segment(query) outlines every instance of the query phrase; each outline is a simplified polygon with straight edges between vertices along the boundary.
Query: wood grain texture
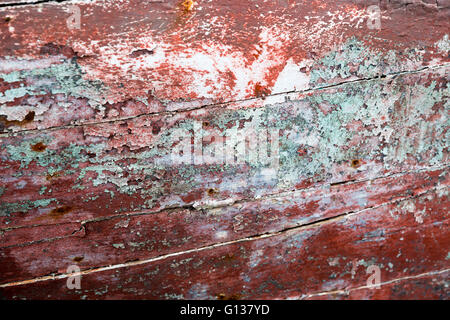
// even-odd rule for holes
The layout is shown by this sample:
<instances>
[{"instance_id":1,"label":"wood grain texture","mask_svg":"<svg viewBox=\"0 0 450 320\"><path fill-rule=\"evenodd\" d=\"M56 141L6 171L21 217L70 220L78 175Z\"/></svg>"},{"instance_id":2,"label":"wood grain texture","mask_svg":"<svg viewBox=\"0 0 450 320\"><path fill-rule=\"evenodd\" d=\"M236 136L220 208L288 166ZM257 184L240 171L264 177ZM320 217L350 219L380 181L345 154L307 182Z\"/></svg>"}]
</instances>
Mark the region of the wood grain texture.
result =
<instances>
[{"instance_id":1,"label":"wood grain texture","mask_svg":"<svg viewBox=\"0 0 450 320\"><path fill-rule=\"evenodd\" d=\"M448 266L447 260L448 248L440 244L449 242L448 225L448 191L440 189L396 203L381 206L315 225L243 240L219 246L214 246L182 253L174 257L168 256L146 261L118 265L113 267L89 271L82 275L82 290L67 290L66 278L28 283L16 286L2 287L2 294L7 297L48 298L152 298L174 298L207 299L235 296L242 298L300 298L307 294L338 290L366 285L367 279L366 268L371 264L380 266L382 282L444 269Z\"/></svg>"},{"instance_id":2,"label":"wood grain texture","mask_svg":"<svg viewBox=\"0 0 450 320\"><path fill-rule=\"evenodd\" d=\"M450 269L448 220L450 73L450 2L446 0L351 0L137 1L44 1L0 0L0 296L6 299L449 299L448 274ZM82 289L67 289L70 265L77 265L82 273ZM366 287L370 265L381 269L380 289ZM370 28L370 5L380 8L380 28Z\"/></svg>"},{"instance_id":3,"label":"wood grain texture","mask_svg":"<svg viewBox=\"0 0 450 320\"><path fill-rule=\"evenodd\" d=\"M24 280L46 274L55 273L64 273L68 266L75 263L82 269L90 269L128 261L143 260L160 256L264 234L273 233L366 209L380 206L426 192L437 187L441 188L449 183L446 170L399 175L392 177L315 189L266 198L256 201L240 202L230 206L206 210L181 209L167 210L151 214L126 215L100 220L81 222L78 228L66 223L54 226L52 232L45 233L45 237L34 241L26 241L16 229L5 232L4 236L15 237L0 250L0 263L4 264L0 278L0 283ZM18 229L29 234L40 227L27 227ZM61 234L61 229L68 230Z\"/></svg>"}]
</instances>

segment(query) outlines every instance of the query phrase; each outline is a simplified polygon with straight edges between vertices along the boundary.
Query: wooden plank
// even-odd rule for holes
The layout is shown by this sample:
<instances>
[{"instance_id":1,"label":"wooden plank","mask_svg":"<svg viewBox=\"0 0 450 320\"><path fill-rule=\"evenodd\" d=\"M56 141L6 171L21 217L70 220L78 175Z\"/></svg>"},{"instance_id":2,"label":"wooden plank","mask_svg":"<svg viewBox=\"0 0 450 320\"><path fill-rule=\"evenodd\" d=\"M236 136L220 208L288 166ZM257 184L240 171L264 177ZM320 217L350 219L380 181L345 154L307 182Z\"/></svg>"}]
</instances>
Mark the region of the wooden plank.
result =
<instances>
[{"instance_id":1,"label":"wooden plank","mask_svg":"<svg viewBox=\"0 0 450 320\"><path fill-rule=\"evenodd\" d=\"M40 224L71 222L132 212L153 211L176 207L207 207L301 188L345 181L366 179L449 163L446 136L448 121L447 113L449 92L446 83L447 68L432 71L401 75L396 77L348 84L310 94L291 94L289 102L259 107L250 102L237 103L226 108L218 107L165 115L139 117L133 120L43 131L0 137L0 155L2 188L0 194L0 220L2 228ZM185 163L174 162L173 154L185 145L194 155ZM244 144L252 132L261 137L266 133L273 144ZM218 139L211 144L213 134L227 138L228 151ZM263 147L270 149L273 157L265 159ZM225 163L219 152L213 150L222 149L227 156ZM207 154L216 154L208 164Z\"/></svg>"},{"instance_id":2,"label":"wooden plank","mask_svg":"<svg viewBox=\"0 0 450 320\"><path fill-rule=\"evenodd\" d=\"M80 229L80 223L61 223L63 224L44 225L40 225L21 228L4 229L0 231L0 237L1 241L0 246L2 248L19 245L35 243L35 242L44 241L52 239L56 239L74 234Z\"/></svg>"},{"instance_id":3,"label":"wooden plank","mask_svg":"<svg viewBox=\"0 0 450 320\"><path fill-rule=\"evenodd\" d=\"M358 212L309 226L224 244L143 261L90 270L82 274L81 289L67 290L67 274L53 280L45 278L1 287L2 297L20 299L116 299L120 298L143 299L215 299L232 298L255 299L300 298L313 294L366 286L368 279L367 268L371 266L380 268L380 283L448 269L448 243L449 203L448 188L441 188L415 197Z\"/></svg>"},{"instance_id":4,"label":"wooden plank","mask_svg":"<svg viewBox=\"0 0 450 320\"><path fill-rule=\"evenodd\" d=\"M128 261L144 260L160 256L259 235L276 232L312 223L344 214L386 204L426 192L434 188L448 186L449 180L447 169L428 172L403 174L390 177L323 188L318 188L245 202L209 210L172 210L143 215L127 215L109 219L85 222L77 227L72 224L56 225L45 233L42 226L8 230L3 236L9 236L10 242L0 247L0 262L1 267L0 283L19 281L50 274L64 273L69 265L76 264L83 270L101 267L112 264L118 264ZM40 238L32 242L23 237L23 233L32 234L41 231ZM61 235L61 228L71 227Z\"/></svg>"},{"instance_id":5,"label":"wooden plank","mask_svg":"<svg viewBox=\"0 0 450 320\"><path fill-rule=\"evenodd\" d=\"M128 0L113 4L107 0L97 0L84 3L80 1L9 7L0 8L0 95L2 126L1 131L45 128L76 123L107 121L151 113L196 108L206 105L252 98L284 92L305 90L355 80L442 65L450 62L448 32L450 25L450 11L448 2L442 1L413 3L398 1L371 1L347 0L293 1L283 0L259 2L255 0L192 2L189 10L178 0L150 1ZM370 5L380 5L380 28L371 28Z\"/></svg>"},{"instance_id":6,"label":"wooden plank","mask_svg":"<svg viewBox=\"0 0 450 320\"><path fill-rule=\"evenodd\" d=\"M448 299L450 292L448 286L450 271L439 272L401 279L384 284L379 289L367 288L356 288L347 292L343 291L322 295L314 295L308 298L309 299L320 300L329 299L338 300L336 299L367 300L444 300Z\"/></svg>"}]
</instances>

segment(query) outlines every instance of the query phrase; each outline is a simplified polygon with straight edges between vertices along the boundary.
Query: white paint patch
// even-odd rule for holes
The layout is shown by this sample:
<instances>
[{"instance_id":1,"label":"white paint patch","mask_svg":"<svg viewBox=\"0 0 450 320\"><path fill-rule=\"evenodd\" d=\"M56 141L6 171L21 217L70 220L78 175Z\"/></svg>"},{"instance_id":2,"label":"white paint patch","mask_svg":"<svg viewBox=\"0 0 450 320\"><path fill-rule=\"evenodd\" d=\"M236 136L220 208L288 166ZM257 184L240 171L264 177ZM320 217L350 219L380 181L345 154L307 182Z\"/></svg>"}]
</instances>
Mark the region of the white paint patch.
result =
<instances>
[{"instance_id":1,"label":"white paint patch","mask_svg":"<svg viewBox=\"0 0 450 320\"><path fill-rule=\"evenodd\" d=\"M418 212L414 212L414 216L416 221L417 222L421 224L424 222L423 218L425 214L425 210Z\"/></svg>"},{"instance_id":2,"label":"white paint patch","mask_svg":"<svg viewBox=\"0 0 450 320\"><path fill-rule=\"evenodd\" d=\"M115 224L114 228L116 229L117 228L127 228L129 224L130 220L131 219L126 219L128 220L121 221L116 224Z\"/></svg>"},{"instance_id":3,"label":"white paint patch","mask_svg":"<svg viewBox=\"0 0 450 320\"><path fill-rule=\"evenodd\" d=\"M437 191L437 195L440 197L448 196L448 189L449 191L448 187L446 187L444 188L438 189Z\"/></svg>"},{"instance_id":4,"label":"white paint patch","mask_svg":"<svg viewBox=\"0 0 450 320\"><path fill-rule=\"evenodd\" d=\"M226 231L217 231L215 235L216 239L224 240L224 239L228 238L228 232Z\"/></svg>"},{"instance_id":5,"label":"white paint patch","mask_svg":"<svg viewBox=\"0 0 450 320\"><path fill-rule=\"evenodd\" d=\"M336 258L329 258L328 261L329 265L332 266L338 266L339 264L339 260L340 258L338 257L334 257Z\"/></svg>"},{"instance_id":6,"label":"white paint patch","mask_svg":"<svg viewBox=\"0 0 450 320\"><path fill-rule=\"evenodd\" d=\"M293 91L301 91L305 90L309 88L310 76L300 70L310 64L310 60L305 60L300 63L300 65L294 64L291 58L286 63L285 67L279 75L273 88L272 93L281 93Z\"/></svg>"},{"instance_id":7,"label":"white paint patch","mask_svg":"<svg viewBox=\"0 0 450 320\"><path fill-rule=\"evenodd\" d=\"M125 95L144 96L150 91L158 98L168 100L176 100L180 98L199 99L220 99L229 100L246 98L255 96L255 86L259 85L264 88L269 86L273 89L272 93L307 89L309 82L309 75L299 70L308 64L307 59L296 65L285 52L287 46L301 38L305 53L312 48L327 46L332 50L333 45L341 42L343 35L342 30L350 25L358 28L367 16L366 10L354 8L329 12L329 20L323 21L323 15L308 17L307 21L300 23L295 18L281 17L269 26L261 25L257 30L259 38L253 49L229 46L219 41L207 41L191 46L162 39L156 40L151 29L142 28L140 37L115 39L104 45L97 40L82 41L74 42L72 47L80 55L96 55L95 63L80 63L86 78L104 81L106 85L116 82L120 77L130 90L112 91L108 97L111 102ZM213 17L203 21L192 20L191 34L207 34L214 31L225 35L230 32L228 17ZM141 48L155 48L152 54L135 57L129 54ZM277 76L274 84L268 76ZM272 70L279 70L284 68L278 76ZM139 81L139 86L135 85L134 81Z\"/></svg>"},{"instance_id":8,"label":"white paint patch","mask_svg":"<svg viewBox=\"0 0 450 320\"><path fill-rule=\"evenodd\" d=\"M414 216L416 222L422 224L424 220L423 219L423 218L425 214L425 210L419 211L417 209L413 201L409 200L403 204L402 209L404 211L407 213L412 213Z\"/></svg>"},{"instance_id":9,"label":"white paint patch","mask_svg":"<svg viewBox=\"0 0 450 320\"><path fill-rule=\"evenodd\" d=\"M20 121L24 120L27 114L31 111L35 112L35 116L41 115L49 110L49 104L41 103L37 103L34 105L18 105L11 107L5 104L0 105L0 115L5 116L8 121ZM0 103L6 102L8 100L3 98L1 92L0 94ZM24 94L19 96L26 95Z\"/></svg>"},{"instance_id":10,"label":"white paint patch","mask_svg":"<svg viewBox=\"0 0 450 320\"><path fill-rule=\"evenodd\" d=\"M6 73L22 71L27 70L41 69L50 67L51 65L63 60L65 58L62 54L57 56L54 56L47 58L42 59L30 60L12 58L4 59L0 59L0 73Z\"/></svg>"},{"instance_id":11,"label":"white paint patch","mask_svg":"<svg viewBox=\"0 0 450 320\"><path fill-rule=\"evenodd\" d=\"M228 206L233 204L236 200L232 199L226 199L224 200L213 200L197 201L193 203L193 207L197 210L206 209L210 209L220 207Z\"/></svg>"},{"instance_id":12,"label":"white paint patch","mask_svg":"<svg viewBox=\"0 0 450 320\"><path fill-rule=\"evenodd\" d=\"M17 182L17 189L23 189L27 184L27 182L22 180L21 180Z\"/></svg>"},{"instance_id":13,"label":"white paint patch","mask_svg":"<svg viewBox=\"0 0 450 320\"><path fill-rule=\"evenodd\" d=\"M413 213L416 209L415 204L410 200L406 201L402 207L402 210L403 208L406 212Z\"/></svg>"}]
</instances>

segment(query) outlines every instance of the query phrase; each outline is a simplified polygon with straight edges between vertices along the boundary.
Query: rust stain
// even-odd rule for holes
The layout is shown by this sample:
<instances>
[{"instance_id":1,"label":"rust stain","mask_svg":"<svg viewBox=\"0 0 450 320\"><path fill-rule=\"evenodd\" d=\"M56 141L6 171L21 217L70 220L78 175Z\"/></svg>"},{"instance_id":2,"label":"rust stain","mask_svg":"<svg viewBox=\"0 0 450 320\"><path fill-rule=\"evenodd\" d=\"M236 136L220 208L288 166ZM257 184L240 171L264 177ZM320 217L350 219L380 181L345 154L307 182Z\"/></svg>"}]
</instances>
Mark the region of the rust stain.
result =
<instances>
[{"instance_id":1,"label":"rust stain","mask_svg":"<svg viewBox=\"0 0 450 320\"><path fill-rule=\"evenodd\" d=\"M64 206L53 209L48 215L48 216L55 219L59 219L65 215L73 210L73 207L68 206Z\"/></svg>"},{"instance_id":2,"label":"rust stain","mask_svg":"<svg viewBox=\"0 0 450 320\"><path fill-rule=\"evenodd\" d=\"M183 1L181 5L183 6L185 12L189 12L192 11L195 4L196 3L192 0L187 0Z\"/></svg>"},{"instance_id":3,"label":"rust stain","mask_svg":"<svg viewBox=\"0 0 450 320\"><path fill-rule=\"evenodd\" d=\"M254 88L254 94L256 97L263 98L270 94L270 90L266 87L263 86L259 83L257 83Z\"/></svg>"},{"instance_id":4,"label":"rust stain","mask_svg":"<svg viewBox=\"0 0 450 320\"><path fill-rule=\"evenodd\" d=\"M351 165L353 168L357 168L361 166L361 164L362 164L360 159L354 159L352 160L351 161Z\"/></svg>"},{"instance_id":5,"label":"rust stain","mask_svg":"<svg viewBox=\"0 0 450 320\"><path fill-rule=\"evenodd\" d=\"M20 121L16 120L8 120L7 121L6 116L0 116L0 131L3 131L5 127L6 128L13 126L17 126L21 127L33 121L35 117L35 113L34 111L30 111L24 118L24 119Z\"/></svg>"},{"instance_id":6,"label":"rust stain","mask_svg":"<svg viewBox=\"0 0 450 320\"><path fill-rule=\"evenodd\" d=\"M154 52L153 50L145 49L140 49L133 51L130 55L130 56L136 58L145 55L149 55L154 54Z\"/></svg>"},{"instance_id":7,"label":"rust stain","mask_svg":"<svg viewBox=\"0 0 450 320\"><path fill-rule=\"evenodd\" d=\"M83 261L84 259L84 257L82 256L77 256L73 258L73 261L78 263Z\"/></svg>"},{"instance_id":8,"label":"rust stain","mask_svg":"<svg viewBox=\"0 0 450 320\"><path fill-rule=\"evenodd\" d=\"M209 196L213 196L219 193L218 189L214 188L211 188L207 190L207 192Z\"/></svg>"},{"instance_id":9,"label":"rust stain","mask_svg":"<svg viewBox=\"0 0 450 320\"><path fill-rule=\"evenodd\" d=\"M70 47L53 43L47 43L40 48L40 52L38 52L42 55L63 55L69 58L75 57L76 55L75 51Z\"/></svg>"},{"instance_id":10,"label":"rust stain","mask_svg":"<svg viewBox=\"0 0 450 320\"><path fill-rule=\"evenodd\" d=\"M305 148L299 148L298 147L297 152L299 156L303 156L307 155L307 149Z\"/></svg>"},{"instance_id":11,"label":"rust stain","mask_svg":"<svg viewBox=\"0 0 450 320\"><path fill-rule=\"evenodd\" d=\"M36 152L41 152L45 151L47 147L44 143L41 142L31 145L31 149Z\"/></svg>"},{"instance_id":12,"label":"rust stain","mask_svg":"<svg viewBox=\"0 0 450 320\"><path fill-rule=\"evenodd\" d=\"M238 293L229 295L227 295L224 293L220 293L216 296L218 300L240 300L242 297L242 295Z\"/></svg>"},{"instance_id":13,"label":"rust stain","mask_svg":"<svg viewBox=\"0 0 450 320\"><path fill-rule=\"evenodd\" d=\"M52 173L48 173L46 176L46 180L49 181L53 179L57 178L63 175L63 171L59 171Z\"/></svg>"}]
</instances>

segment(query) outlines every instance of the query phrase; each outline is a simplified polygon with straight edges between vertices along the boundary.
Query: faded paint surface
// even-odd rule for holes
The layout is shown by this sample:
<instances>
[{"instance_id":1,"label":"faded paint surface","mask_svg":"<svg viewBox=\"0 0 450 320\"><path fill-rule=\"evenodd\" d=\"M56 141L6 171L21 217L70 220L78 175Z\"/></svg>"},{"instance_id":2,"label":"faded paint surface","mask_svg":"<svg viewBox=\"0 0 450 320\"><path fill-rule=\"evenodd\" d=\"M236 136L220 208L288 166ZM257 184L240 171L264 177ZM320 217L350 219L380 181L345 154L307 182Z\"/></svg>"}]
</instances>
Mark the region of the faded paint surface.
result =
<instances>
[{"instance_id":1,"label":"faded paint surface","mask_svg":"<svg viewBox=\"0 0 450 320\"><path fill-rule=\"evenodd\" d=\"M450 4L445 1L300 1L163 1L71 1L9 6L20 1L0 0L0 294L7 298L94 298L211 299L238 298L363 299L449 298L448 172L450 71ZM277 150L268 152L277 162L276 170L261 157L261 146L245 146L245 136L251 131L275 133ZM76 264L83 271L81 290L68 290L66 268ZM366 288L366 269L373 264L381 270L381 289ZM224 137L223 146L232 146L216 161L204 163L205 156L218 153L211 136ZM369 5L381 6L381 29L368 29ZM69 28L70 4L80 7L80 29ZM174 162L174 152L188 141L190 155L184 163Z\"/></svg>"}]
</instances>

